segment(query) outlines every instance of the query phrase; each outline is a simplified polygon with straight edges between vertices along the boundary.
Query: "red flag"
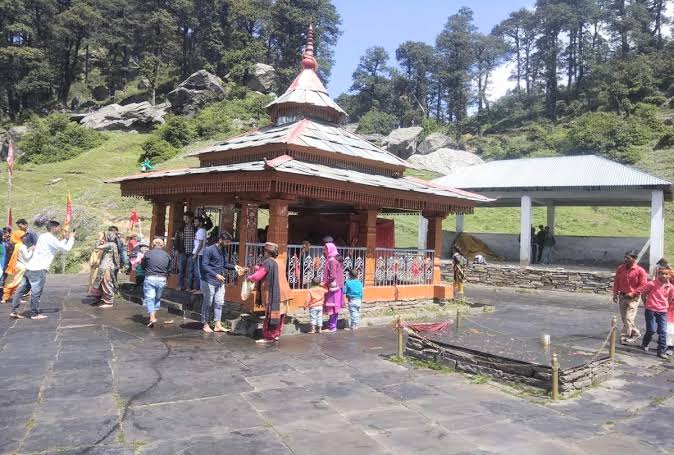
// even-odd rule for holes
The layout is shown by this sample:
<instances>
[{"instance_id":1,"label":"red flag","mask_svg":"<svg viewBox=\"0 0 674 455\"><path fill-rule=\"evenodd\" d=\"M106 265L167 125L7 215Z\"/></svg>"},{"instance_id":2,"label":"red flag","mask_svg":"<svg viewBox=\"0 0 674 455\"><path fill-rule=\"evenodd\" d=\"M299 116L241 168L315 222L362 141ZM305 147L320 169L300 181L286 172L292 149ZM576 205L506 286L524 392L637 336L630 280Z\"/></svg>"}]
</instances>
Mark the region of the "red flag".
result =
<instances>
[{"instance_id":1,"label":"red flag","mask_svg":"<svg viewBox=\"0 0 674 455\"><path fill-rule=\"evenodd\" d=\"M15 162L14 144L12 140L10 138L8 146L8 151L6 161L8 169L9 174L12 175Z\"/></svg>"},{"instance_id":2,"label":"red flag","mask_svg":"<svg viewBox=\"0 0 674 455\"><path fill-rule=\"evenodd\" d=\"M132 209L129 220L129 230L131 230L135 225L139 223L139 217L135 209Z\"/></svg>"},{"instance_id":3,"label":"red flag","mask_svg":"<svg viewBox=\"0 0 674 455\"><path fill-rule=\"evenodd\" d=\"M8 222L7 226L10 227L13 225L13 219L12 210L13 209L9 208L8 215Z\"/></svg>"},{"instance_id":4,"label":"red flag","mask_svg":"<svg viewBox=\"0 0 674 455\"><path fill-rule=\"evenodd\" d=\"M72 201L70 193L69 192L67 196L66 207L66 211L63 229L64 232L68 232L70 224L71 224L73 215L73 210Z\"/></svg>"}]
</instances>

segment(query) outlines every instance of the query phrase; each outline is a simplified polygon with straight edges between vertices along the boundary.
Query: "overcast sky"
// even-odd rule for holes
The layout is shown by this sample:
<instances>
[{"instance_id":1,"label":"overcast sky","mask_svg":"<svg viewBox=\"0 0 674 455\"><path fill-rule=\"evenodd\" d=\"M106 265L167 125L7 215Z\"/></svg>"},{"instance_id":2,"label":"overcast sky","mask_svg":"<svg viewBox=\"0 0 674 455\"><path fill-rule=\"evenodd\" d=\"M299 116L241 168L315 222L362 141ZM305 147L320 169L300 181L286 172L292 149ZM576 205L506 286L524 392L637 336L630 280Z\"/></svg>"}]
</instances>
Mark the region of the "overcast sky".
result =
<instances>
[{"instance_id":1,"label":"overcast sky","mask_svg":"<svg viewBox=\"0 0 674 455\"><path fill-rule=\"evenodd\" d=\"M341 16L343 33L335 49L335 57L336 61L328 87L330 94L334 97L348 90L351 84L351 76L365 50L373 46L382 46L388 51L391 63L395 63L395 51L399 44L407 40L422 41L432 45L450 15L454 14L463 6L469 6L474 12L474 22L481 32L488 33L492 27L508 16L511 12L523 7L532 7L534 0L474 0L470 1L442 0L332 0ZM492 77L491 99L497 98L513 85L508 79L510 68L499 68Z\"/></svg>"}]
</instances>

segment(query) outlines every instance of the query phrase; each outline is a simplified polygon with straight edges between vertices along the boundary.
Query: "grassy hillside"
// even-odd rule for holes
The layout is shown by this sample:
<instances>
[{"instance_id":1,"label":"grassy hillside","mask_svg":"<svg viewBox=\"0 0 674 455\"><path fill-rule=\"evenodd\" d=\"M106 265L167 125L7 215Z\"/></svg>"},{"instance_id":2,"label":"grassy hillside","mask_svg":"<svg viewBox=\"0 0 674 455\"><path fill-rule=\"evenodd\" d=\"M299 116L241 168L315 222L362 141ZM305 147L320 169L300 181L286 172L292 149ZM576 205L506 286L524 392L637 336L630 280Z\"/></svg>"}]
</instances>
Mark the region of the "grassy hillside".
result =
<instances>
[{"instance_id":1,"label":"grassy hillside","mask_svg":"<svg viewBox=\"0 0 674 455\"><path fill-rule=\"evenodd\" d=\"M108 139L100 146L73 159L56 163L40 165L22 165L17 168L14 179L13 208L14 218L24 217L30 219L46 210L59 219L64 218L66 193L70 191L74 201L76 219L92 227L114 224L125 226L130 210L136 208L144 221L143 228L145 236L149 233L150 205L141 199L121 198L118 185L102 183L107 179L132 174L138 171L137 159L141 152L140 146L149 135L137 134L105 133ZM649 208L560 207L556 213L557 232L562 235L649 236ZM519 210L515 208L497 209L477 208L474 215L465 217L465 228L467 232L488 232L517 233L519 228ZM637 167L664 178L674 180L674 150L650 151ZM417 241L417 217L397 216L396 221L396 238L399 246L415 246ZM666 216L666 255L674 257L674 209L671 203L667 203ZM161 168L175 168L197 165L195 158L178 157L160 165ZM545 223L545 208L535 208L533 212L534 225ZM184 152L207 146L213 141L197 143L185 148ZM444 224L445 229L454 230L455 218L450 216ZM7 176L4 172L0 177L0 185L6 188ZM6 198L0 201L0 213L6 213ZM416 177L432 178L434 174L415 172ZM59 182L49 185L48 183L60 178Z\"/></svg>"}]
</instances>

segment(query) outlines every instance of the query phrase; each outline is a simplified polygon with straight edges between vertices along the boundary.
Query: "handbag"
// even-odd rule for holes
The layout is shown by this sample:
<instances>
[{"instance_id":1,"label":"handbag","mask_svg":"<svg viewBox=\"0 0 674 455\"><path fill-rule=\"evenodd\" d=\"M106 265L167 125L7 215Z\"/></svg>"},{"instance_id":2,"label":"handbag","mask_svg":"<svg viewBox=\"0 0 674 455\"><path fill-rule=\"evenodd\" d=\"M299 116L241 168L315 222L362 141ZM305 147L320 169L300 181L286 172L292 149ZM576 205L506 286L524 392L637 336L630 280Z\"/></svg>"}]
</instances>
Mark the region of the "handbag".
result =
<instances>
[{"instance_id":1,"label":"handbag","mask_svg":"<svg viewBox=\"0 0 674 455\"><path fill-rule=\"evenodd\" d=\"M247 301L250 296L254 288L254 283L246 279L243 282L241 289L241 297L242 301Z\"/></svg>"}]
</instances>

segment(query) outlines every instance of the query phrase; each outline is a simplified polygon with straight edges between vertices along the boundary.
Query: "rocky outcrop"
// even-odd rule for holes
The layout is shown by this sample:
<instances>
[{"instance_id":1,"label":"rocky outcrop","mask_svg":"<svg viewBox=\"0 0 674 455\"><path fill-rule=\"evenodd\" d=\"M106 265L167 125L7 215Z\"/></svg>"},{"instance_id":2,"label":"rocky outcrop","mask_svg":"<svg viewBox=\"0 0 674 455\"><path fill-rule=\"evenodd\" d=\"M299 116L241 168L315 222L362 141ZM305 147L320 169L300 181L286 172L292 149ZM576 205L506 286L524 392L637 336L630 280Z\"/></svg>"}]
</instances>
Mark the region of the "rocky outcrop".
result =
<instances>
[{"instance_id":1,"label":"rocky outcrop","mask_svg":"<svg viewBox=\"0 0 674 455\"><path fill-rule=\"evenodd\" d=\"M143 102L141 103L132 103L127 105L111 104L103 107L96 111L86 115L80 120L80 124L88 128L99 130L119 130L126 131L151 129L154 124L164 124L163 118L169 106L167 102L153 107L149 102Z\"/></svg>"},{"instance_id":2,"label":"rocky outcrop","mask_svg":"<svg viewBox=\"0 0 674 455\"><path fill-rule=\"evenodd\" d=\"M419 141L419 137L423 130L423 127L410 127L406 128L401 128L393 130L382 142L382 146L390 152L402 158L406 159L415 153L417 145Z\"/></svg>"},{"instance_id":3,"label":"rocky outcrop","mask_svg":"<svg viewBox=\"0 0 674 455\"><path fill-rule=\"evenodd\" d=\"M435 151L442 148L457 148L455 142L450 137L446 135L441 133L436 132L430 134L420 142L416 150L416 154L426 155Z\"/></svg>"},{"instance_id":4,"label":"rocky outcrop","mask_svg":"<svg viewBox=\"0 0 674 455\"><path fill-rule=\"evenodd\" d=\"M192 74L186 79L174 90L168 93L167 97L171 105L171 112L183 115L192 115L208 103L220 100L224 98L226 93L222 79L204 70L200 70Z\"/></svg>"},{"instance_id":5,"label":"rocky outcrop","mask_svg":"<svg viewBox=\"0 0 674 455\"><path fill-rule=\"evenodd\" d=\"M461 150L457 150L448 148L442 148L426 155L416 154L408 158L408 162L418 169L428 170L438 172L446 175L452 173L455 169L484 163L482 159L473 153Z\"/></svg>"},{"instance_id":6,"label":"rocky outcrop","mask_svg":"<svg viewBox=\"0 0 674 455\"><path fill-rule=\"evenodd\" d=\"M252 90L264 93L268 93L272 92L276 84L276 73L274 67L263 63L256 63L251 70L250 70L246 79L246 86Z\"/></svg>"},{"instance_id":7,"label":"rocky outcrop","mask_svg":"<svg viewBox=\"0 0 674 455\"><path fill-rule=\"evenodd\" d=\"M19 157L22 153L18 144L23 136L28 132L28 126L15 126L10 128L5 132L0 132L0 158L3 162L6 160L9 148L10 141L14 143L14 149L15 157Z\"/></svg>"}]
</instances>

